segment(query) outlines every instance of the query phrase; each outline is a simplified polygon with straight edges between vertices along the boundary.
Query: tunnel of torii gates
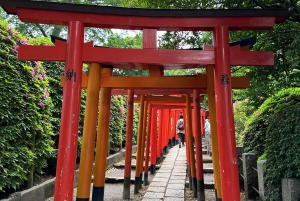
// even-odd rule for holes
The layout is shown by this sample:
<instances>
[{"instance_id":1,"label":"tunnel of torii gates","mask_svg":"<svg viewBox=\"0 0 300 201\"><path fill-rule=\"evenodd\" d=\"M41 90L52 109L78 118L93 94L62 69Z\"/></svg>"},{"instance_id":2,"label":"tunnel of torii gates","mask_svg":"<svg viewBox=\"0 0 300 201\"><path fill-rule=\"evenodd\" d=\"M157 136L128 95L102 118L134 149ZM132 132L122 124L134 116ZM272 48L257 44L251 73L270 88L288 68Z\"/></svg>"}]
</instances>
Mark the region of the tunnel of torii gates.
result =
<instances>
[{"instance_id":1,"label":"tunnel of torii gates","mask_svg":"<svg viewBox=\"0 0 300 201\"><path fill-rule=\"evenodd\" d=\"M83 85L87 86L87 102L85 114L81 159L78 181L77 200L89 200L93 160L95 165L92 200L104 200L104 190L110 110L111 93L118 94L119 89L128 90L127 105L126 149L123 198L129 198L132 137L133 113L133 102L138 101L140 105L137 157L134 191L137 194L142 182L142 164L144 160L144 147L146 146L146 161L149 159L149 146L151 146L151 170L154 171L155 163L174 134L170 130L178 116L177 112L183 111L186 124L187 137L187 162L194 194L200 200L204 200L204 187L201 143L200 98L199 94L208 93L210 119L211 119L213 162L215 174L216 200L240 200L233 111L232 104L232 88L244 88L249 86L249 78L232 78L230 66L274 66L273 52L265 52L245 51L238 45L229 48L229 31L244 30L269 30L277 23L283 22L288 16L288 11L279 9L261 10L245 9L241 10L197 9L172 10L160 9L143 9L108 7L77 4L52 3L48 2L16 0L0 0L0 4L7 13L16 15L25 23L38 23L68 26L68 38L66 42L56 41L55 46L20 46L18 56L19 60L50 61L61 61L66 63L63 85L63 99L57 164L54 201L72 201L73 195L81 90ZM134 30L143 30L143 49L131 49L94 47L93 42L84 43L84 27L111 28ZM206 46L201 50L169 50L157 49L156 35L158 30L167 31L213 31L213 46ZM164 75L164 69L184 69L206 67L206 75L169 77ZM126 77L112 76L112 68L149 70L149 77ZM93 156L96 128L98 100L99 104L98 132L95 160ZM90 63L89 79L83 79L82 69L83 63ZM196 159L192 145L192 135L196 142ZM147 167L149 163L145 162L145 176L147 176ZM165 95L162 97L154 97L148 94ZM158 121L158 132L156 133L155 127ZM134 94L140 93L138 97L134 98ZM149 120L145 121L147 111ZM192 118L192 107L194 114Z\"/></svg>"}]
</instances>

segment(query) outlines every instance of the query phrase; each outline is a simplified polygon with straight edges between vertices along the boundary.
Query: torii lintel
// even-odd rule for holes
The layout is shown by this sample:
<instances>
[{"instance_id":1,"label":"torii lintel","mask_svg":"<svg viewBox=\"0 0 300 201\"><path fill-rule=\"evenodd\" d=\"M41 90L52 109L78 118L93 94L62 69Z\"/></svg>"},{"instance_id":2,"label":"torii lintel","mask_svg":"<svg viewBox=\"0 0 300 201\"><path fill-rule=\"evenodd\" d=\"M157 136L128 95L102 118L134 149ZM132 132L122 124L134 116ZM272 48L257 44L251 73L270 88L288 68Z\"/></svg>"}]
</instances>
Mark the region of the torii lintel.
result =
<instances>
[{"instance_id":1,"label":"torii lintel","mask_svg":"<svg viewBox=\"0 0 300 201\"><path fill-rule=\"evenodd\" d=\"M205 74L198 74L198 76L162 76L140 77L134 77L112 76L102 76L100 80L100 87L107 87L117 89L207 89L207 79ZM231 77L231 84L233 89L244 89L250 87L250 77ZM87 88L88 84L88 75L83 73L82 78L82 88ZM65 77L61 77L61 86L63 86L65 82Z\"/></svg>"}]
</instances>

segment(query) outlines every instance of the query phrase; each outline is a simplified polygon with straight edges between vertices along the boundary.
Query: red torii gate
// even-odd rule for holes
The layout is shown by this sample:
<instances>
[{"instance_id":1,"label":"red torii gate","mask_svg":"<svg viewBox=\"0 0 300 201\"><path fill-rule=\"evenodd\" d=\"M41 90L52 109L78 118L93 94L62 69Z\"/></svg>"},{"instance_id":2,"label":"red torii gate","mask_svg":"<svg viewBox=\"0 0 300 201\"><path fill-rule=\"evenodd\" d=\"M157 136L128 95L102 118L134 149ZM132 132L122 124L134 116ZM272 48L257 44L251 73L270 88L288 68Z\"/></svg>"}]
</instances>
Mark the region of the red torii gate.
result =
<instances>
[{"instance_id":1,"label":"red torii gate","mask_svg":"<svg viewBox=\"0 0 300 201\"><path fill-rule=\"evenodd\" d=\"M63 102L55 191L55 200L72 200L78 129L78 125L82 72L82 62L91 62L111 64L117 68L138 69L157 71L157 65L167 69L179 69L190 68L208 65L215 65L215 87L218 137L219 137L220 166L223 200L240 200L235 145L234 126L231 95L231 78L230 65L273 65L273 53L255 52L244 52L238 51L233 53L229 51L229 30L261 30L273 28L274 24L285 20L288 15L287 10L208 10L176 10L132 9L94 6L50 3L46 2L37 2L17 0L0 0L0 4L9 14L17 14L21 20L25 22L63 25L68 26L68 40L65 46L59 45L52 47L21 46L19 50L19 59L30 60L66 61L65 80L63 95ZM135 29L143 30L148 29L164 30L203 31L213 31L214 51L196 51L144 49L140 50L108 48L94 48L91 43L84 44L84 27Z\"/></svg>"}]
</instances>

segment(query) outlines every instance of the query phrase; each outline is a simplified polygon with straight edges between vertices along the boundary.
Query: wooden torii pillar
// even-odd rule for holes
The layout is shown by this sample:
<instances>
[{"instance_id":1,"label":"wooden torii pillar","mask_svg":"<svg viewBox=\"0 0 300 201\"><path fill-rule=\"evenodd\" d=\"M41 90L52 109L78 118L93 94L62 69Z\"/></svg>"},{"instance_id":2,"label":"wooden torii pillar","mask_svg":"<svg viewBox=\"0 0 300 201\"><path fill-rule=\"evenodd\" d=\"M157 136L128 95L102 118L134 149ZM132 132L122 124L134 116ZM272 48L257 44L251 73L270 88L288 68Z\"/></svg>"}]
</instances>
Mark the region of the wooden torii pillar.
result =
<instances>
[{"instance_id":1,"label":"wooden torii pillar","mask_svg":"<svg viewBox=\"0 0 300 201\"><path fill-rule=\"evenodd\" d=\"M247 9L239 10L221 10L215 9L198 10L162 10L140 9L105 7L74 4L65 4L35 1L11 0L0 0L0 4L8 14L16 14L23 22L63 25L68 26L68 40L66 44L57 45L53 47L35 46L20 46L18 58L22 60L66 61L65 78L59 148L56 179L55 201L66 200L72 200L73 194L73 182L74 178L77 140L82 70L82 62L106 63L113 64L115 68L148 69L153 65L160 65L164 69L178 69L198 67L202 65L215 65L215 92L217 96L216 109L218 122L217 127L223 132L219 134L220 166L222 190L222 199L227 200L240 200L237 167L231 94L230 65L273 65L273 53L253 52L229 52L229 30L265 30L270 29L277 23L284 21L289 15L287 10L251 10ZM83 42L84 27L113 28L130 29L134 30L153 29L170 31L174 30L191 31L213 31L214 51L198 51L143 49L96 48L91 45L85 46ZM165 88L175 88L165 79L161 85ZM188 88L199 88L189 86ZM133 78L132 83L136 82Z\"/></svg>"}]
</instances>

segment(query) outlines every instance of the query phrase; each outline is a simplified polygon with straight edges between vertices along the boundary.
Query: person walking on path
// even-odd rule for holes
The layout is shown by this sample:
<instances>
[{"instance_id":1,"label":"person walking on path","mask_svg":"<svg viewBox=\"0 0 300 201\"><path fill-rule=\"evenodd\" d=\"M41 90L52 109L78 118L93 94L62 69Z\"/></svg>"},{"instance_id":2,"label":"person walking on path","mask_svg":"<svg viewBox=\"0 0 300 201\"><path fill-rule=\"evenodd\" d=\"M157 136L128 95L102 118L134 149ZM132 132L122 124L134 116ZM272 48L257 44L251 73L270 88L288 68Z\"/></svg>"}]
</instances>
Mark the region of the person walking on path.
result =
<instances>
[{"instance_id":1,"label":"person walking on path","mask_svg":"<svg viewBox=\"0 0 300 201\"><path fill-rule=\"evenodd\" d=\"M205 139L207 151L207 155L210 155L211 153L211 132L209 119L207 119L206 118L204 127L205 133Z\"/></svg>"},{"instance_id":2,"label":"person walking on path","mask_svg":"<svg viewBox=\"0 0 300 201\"><path fill-rule=\"evenodd\" d=\"M184 131L184 125L183 116L184 115L180 114L180 117L178 121L177 122L176 126L178 137L179 148L181 148L181 142L183 147L184 145L185 134Z\"/></svg>"}]
</instances>

